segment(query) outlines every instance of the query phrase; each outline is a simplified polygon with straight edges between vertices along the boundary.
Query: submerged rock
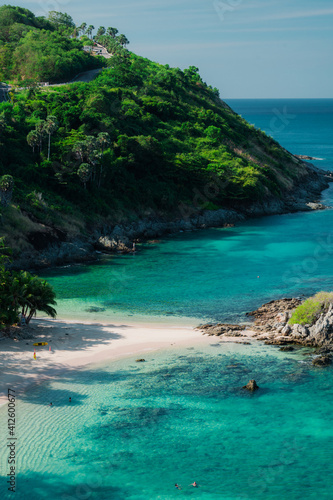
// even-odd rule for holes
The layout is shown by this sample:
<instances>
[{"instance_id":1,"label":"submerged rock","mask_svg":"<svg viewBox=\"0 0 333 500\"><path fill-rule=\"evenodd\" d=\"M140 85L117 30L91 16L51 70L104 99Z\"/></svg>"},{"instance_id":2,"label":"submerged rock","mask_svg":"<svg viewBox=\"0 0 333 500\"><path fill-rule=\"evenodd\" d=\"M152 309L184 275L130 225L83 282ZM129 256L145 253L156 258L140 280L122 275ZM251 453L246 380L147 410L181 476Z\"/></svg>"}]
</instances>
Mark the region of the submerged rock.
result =
<instances>
[{"instance_id":1,"label":"submerged rock","mask_svg":"<svg viewBox=\"0 0 333 500\"><path fill-rule=\"evenodd\" d=\"M136 362L145 362L146 360L142 358L141 359L137 359Z\"/></svg>"},{"instance_id":2,"label":"submerged rock","mask_svg":"<svg viewBox=\"0 0 333 500\"><path fill-rule=\"evenodd\" d=\"M285 352L290 352L295 350L295 348L291 346L284 346L282 347L278 350Z\"/></svg>"},{"instance_id":3,"label":"submerged rock","mask_svg":"<svg viewBox=\"0 0 333 500\"><path fill-rule=\"evenodd\" d=\"M330 366L328 365L332 364L332 360L331 356L325 355L326 356L321 356L314 359L313 358L312 364L316 366L322 366L320 367Z\"/></svg>"},{"instance_id":4,"label":"submerged rock","mask_svg":"<svg viewBox=\"0 0 333 500\"><path fill-rule=\"evenodd\" d=\"M250 380L247 385L243 386L243 389L245 389L249 391L253 392L259 389L259 387L256 382L255 380Z\"/></svg>"}]
</instances>

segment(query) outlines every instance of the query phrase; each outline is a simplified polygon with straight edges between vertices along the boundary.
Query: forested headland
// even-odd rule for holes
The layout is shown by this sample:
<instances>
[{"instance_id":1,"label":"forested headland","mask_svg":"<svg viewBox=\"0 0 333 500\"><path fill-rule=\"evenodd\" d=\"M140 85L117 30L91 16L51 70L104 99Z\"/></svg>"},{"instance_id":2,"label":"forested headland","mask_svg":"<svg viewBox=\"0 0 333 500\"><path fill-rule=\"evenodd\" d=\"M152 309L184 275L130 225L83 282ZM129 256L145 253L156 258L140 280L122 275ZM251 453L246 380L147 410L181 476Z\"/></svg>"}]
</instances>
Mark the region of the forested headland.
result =
<instances>
[{"instance_id":1,"label":"forested headland","mask_svg":"<svg viewBox=\"0 0 333 500\"><path fill-rule=\"evenodd\" d=\"M10 93L10 100L0 104L0 183L1 211L0 234L6 237L6 244L12 247L15 255L34 247L33 235L44 227L50 227L65 239L78 234L85 235L104 224L113 225L124 220L134 220L151 213L179 217L183 207L194 207L196 211L248 205L259 200L279 199L291 193L295 186L312 175L307 166L284 149L274 140L233 112L221 98L218 90L204 83L195 65L183 70L156 63L130 52L127 47L129 41L114 28L95 28L87 23L77 27L68 14L53 12L46 18L38 18L26 9L3 6L0 17L0 68L3 80L29 81ZM105 67L94 80L88 83L73 83L61 86L39 87L38 82L47 78L56 81L69 78L69 67L75 67L75 72L100 66ZM105 59L82 50L89 42L92 48L97 41L107 48L112 57ZM58 68L56 73L42 73Z\"/></svg>"}]
</instances>

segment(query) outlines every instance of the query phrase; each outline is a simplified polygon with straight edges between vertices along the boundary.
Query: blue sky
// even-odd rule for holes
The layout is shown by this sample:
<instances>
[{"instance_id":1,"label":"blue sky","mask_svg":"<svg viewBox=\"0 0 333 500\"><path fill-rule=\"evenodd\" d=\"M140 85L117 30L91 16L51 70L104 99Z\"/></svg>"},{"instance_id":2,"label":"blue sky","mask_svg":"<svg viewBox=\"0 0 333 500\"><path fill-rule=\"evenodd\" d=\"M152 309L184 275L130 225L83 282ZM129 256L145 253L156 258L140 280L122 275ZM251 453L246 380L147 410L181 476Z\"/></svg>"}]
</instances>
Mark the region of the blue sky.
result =
<instances>
[{"instance_id":1,"label":"blue sky","mask_svg":"<svg viewBox=\"0 0 333 500\"><path fill-rule=\"evenodd\" d=\"M221 98L316 98L333 97L333 2L328 0L127 0L39 0L18 0L11 3L28 8L38 15L46 15L50 9L69 13L78 24L84 21L95 26L116 27L130 39L130 50L161 63L183 68L193 65L198 67L203 78L207 83L220 88Z\"/></svg>"}]
</instances>

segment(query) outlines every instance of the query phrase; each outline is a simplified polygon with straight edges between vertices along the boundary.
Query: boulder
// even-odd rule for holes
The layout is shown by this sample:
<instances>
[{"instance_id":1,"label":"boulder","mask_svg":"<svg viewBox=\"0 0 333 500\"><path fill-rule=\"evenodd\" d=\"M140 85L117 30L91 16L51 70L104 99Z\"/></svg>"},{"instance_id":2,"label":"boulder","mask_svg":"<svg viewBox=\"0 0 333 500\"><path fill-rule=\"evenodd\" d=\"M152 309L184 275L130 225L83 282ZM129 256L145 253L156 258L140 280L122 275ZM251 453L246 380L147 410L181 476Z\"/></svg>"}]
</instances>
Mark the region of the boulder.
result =
<instances>
[{"instance_id":1,"label":"boulder","mask_svg":"<svg viewBox=\"0 0 333 500\"><path fill-rule=\"evenodd\" d=\"M291 328L290 325L287 324L281 331L281 332L283 335L287 335L291 332Z\"/></svg>"},{"instance_id":2,"label":"boulder","mask_svg":"<svg viewBox=\"0 0 333 500\"><path fill-rule=\"evenodd\" d=\"M332 365L332 360L331 356L325 355L326 356L321 356L313 359L312 363L313 365L322 367L329 366L331 363Z\"/></svg>"},{"instance_id":3,"label":"boulder","mask_svg":"<svg viewBox=\"0 0 333 500\"><path fill-rule=\"evenodd\" d=\"M299 339L299 338L303 339L309 336L309 332L308 328L302 325L298 324L294 324L291 329L291 335L295 338Z\"/></svg>"},{"instance_id":4,"label":"boulder","mask_svg":"<svg viewBox=\"0 0 333 500\"><path fill-rule=\"evenodd\" d=\"M249 391L253 392L259 389L259 387L256 382L255 380L250 380L247 385L243 386L243 389L245 389Z\"/></svg>"},{"instance_id":5,"label":"boulder","mask_svg":"<svg viewBox=\"0 0 333 500\"><path fill-rule=\"evenodd\" d=\"M136 362L145 362L145 359L141 358L142 359L137 359Z\"/></svg>"}]
</instances>

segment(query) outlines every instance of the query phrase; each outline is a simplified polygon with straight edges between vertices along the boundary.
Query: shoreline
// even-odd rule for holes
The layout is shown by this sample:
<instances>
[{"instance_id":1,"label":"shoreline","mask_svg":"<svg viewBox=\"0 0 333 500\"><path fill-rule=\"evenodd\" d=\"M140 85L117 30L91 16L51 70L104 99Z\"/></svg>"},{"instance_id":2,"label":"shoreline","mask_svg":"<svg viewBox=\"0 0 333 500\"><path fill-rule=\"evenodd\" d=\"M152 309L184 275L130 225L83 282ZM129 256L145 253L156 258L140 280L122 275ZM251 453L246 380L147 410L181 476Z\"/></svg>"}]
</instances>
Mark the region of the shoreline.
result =
<instances>
[{"instance_id":1,"label":"shoreline","mask_svg":"<svg viewBox=\"0 0 333 500\"><path fill-rule=\"evenodd\" d=\"M27 338L14 339L10 338L3 338L0 342L2 355L0 379L1 383L0 398L0 406L6 404L8 387L14 389L18 395L35 385L54 378L58 375L68 370L80 370L89 365L133 356L136 359L145 353L171 347L192 346L199 343L210 343L211 339L192 327L178 326L169 327L165 325L136 325L81 322L70 320L37 319L32 321L31 327L25 328ZM48 342L48 346L36 347L32 346L34 342ZM36 352L36 361L34 357L34 348Z\"/></svg>"},{"instance_id":2,"label":"shoreline","mask_svg":"<svg viewBox=\"0 0 333 500\"><path fill-rule=\"evenodd\" d=\"M295 161L304 164L307 169L304 178L298 180L290 191L285 193L282 198L272 197L258 201L216 210L206 210L196 206L179 205L175 213L164 214L158 214L152 211L147 216L136 218L134 222L128 218L121 222L117 221L89 231L87 237L79 234L74 237L50 227L42 226L38 232L39 236L38 241L31 242L34 250L23 253L11 263L10 268L34 271L79 263L93 262L99 259L100 254L132 253L134 248L133 243L142 242L157 243L161 237L187 231L211 228L221 228L244 222L253 218L260 217L318 210L328 208L319 201L324 191L330 187L333 177L329 176L327 171L318 168L295 157Z\"/></svg>"},{"instance_id":3,"label":"shoreline","mask_svg":"<svg viewBox=\"0 0 333 500\"><path fill-rule=\"evenodd\" d=\"M36 385L52 379L69 370L80 370L91 364L99 364L110 361L133 357L135 361L148 353L165 349L185 347L211 343L212 339L209 335L205 335L202 330L194 326L147 325L95 323L84 321L78 322L74 320L54 320L45 318L32 320L32 325L25 330L29 338L16 339L12 338L4 338L0 341L0 345L3 358L1 364L0 383L0 407L7 402L7 391L8 387L15 390L17 395L30 389ZM222 342L238 342L252 339L255 332L247 329L240 338L224 336ZM33 342L48 342L48 346L34 347ZM34 357L34 348L36 352L36 361Z\"/></svg>"}]
</instances>

